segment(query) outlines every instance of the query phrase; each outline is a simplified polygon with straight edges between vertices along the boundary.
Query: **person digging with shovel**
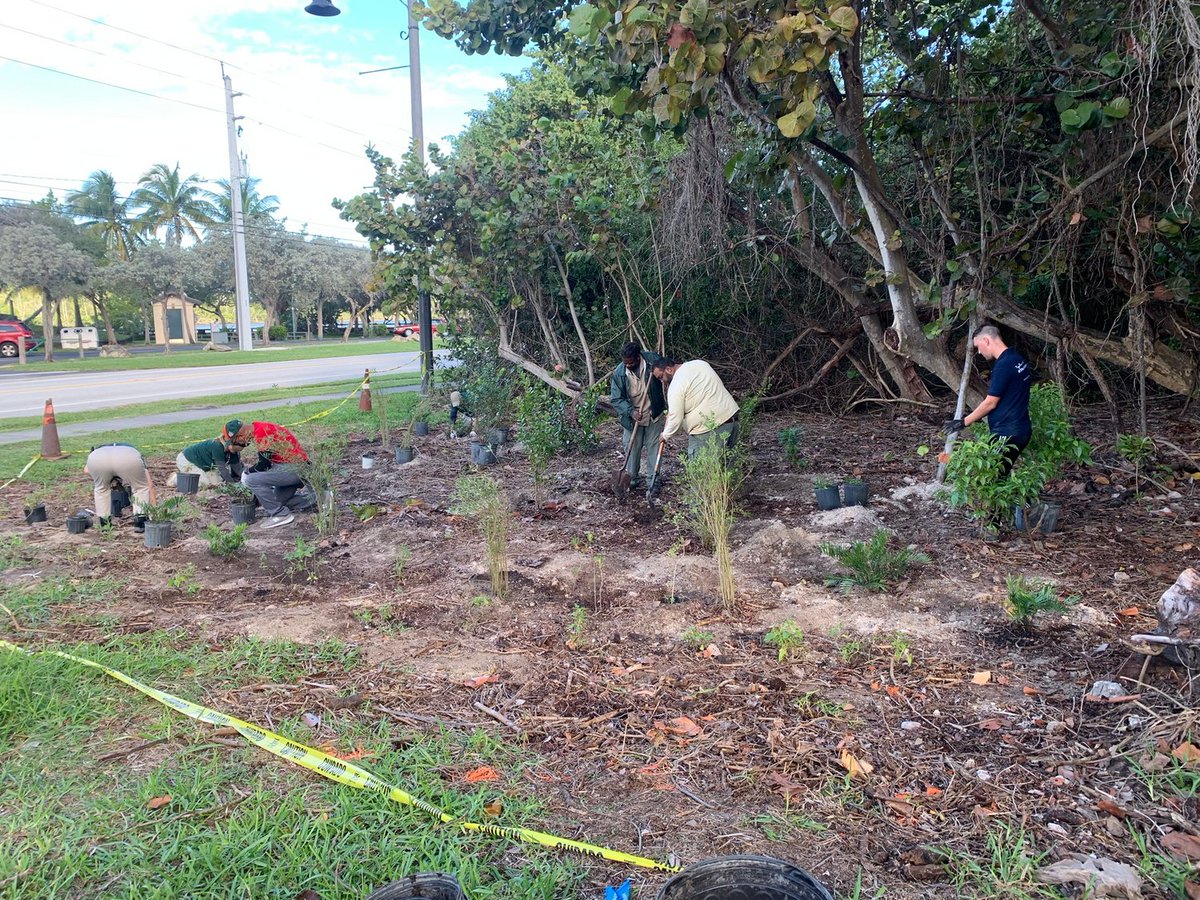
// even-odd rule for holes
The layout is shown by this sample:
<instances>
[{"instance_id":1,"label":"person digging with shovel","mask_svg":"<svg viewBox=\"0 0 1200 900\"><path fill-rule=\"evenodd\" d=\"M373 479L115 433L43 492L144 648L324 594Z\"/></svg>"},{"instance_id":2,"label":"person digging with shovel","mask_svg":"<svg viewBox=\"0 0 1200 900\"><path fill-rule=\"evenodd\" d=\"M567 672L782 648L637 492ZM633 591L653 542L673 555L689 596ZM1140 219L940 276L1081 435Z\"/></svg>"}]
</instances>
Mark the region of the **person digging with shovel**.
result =
<instances>
[{"instance_id":1,"label":"person digging with shovel","mask_svg":"<svg viewBox=\"0 0 1200 900\"><path fill-rule=\"evenodd\" d=\"M625 451L625 464L614 482L617 496L623 500L630 486L639 486L642 457L646 456L647 471L652 473L657 470L667 405L662 382L653 376L654 367L659 363L661 357L650 351L643 352L636 342L629 342L621 349L621 360L611 375L610 400L620 419L623 430L622 445Z\"/></svg>"},{"instance_id":2,"label":"person digging with shovel","mask_svg":"<svg viewBox=\"0 0 1200 900\"><path fill-rule=\"evenodd\" d=\"M112 489L121 487L130 493L136 522L144 511L147 504L156 503L156 492L143 456L136 447L125 443L113 443L91 448L82 472L93 479L95 511L101 525L110 524L112 516ZM135 523L135 531L144 530Z\"/></svg>"},{"instance_id":3,"label":"person digging with shovel","mask_svg":"<svg viewBox=\"0 0 1200 900\"><path fill-rule=\"evenodd\" d=\"M986 416L990 433L1004 441L1003 462L1000 479L1007 479L1021 453L1028 445L1032 436L1032 424L1029 409L1033 373L1030 364L1018 351L1007 346L996 327L989 325L979 329L972 342L982 358L994 361L986 397L975 409L961 419L950 419L944 426L948 434L955 435Z\"/></svg>"}]
</instances>

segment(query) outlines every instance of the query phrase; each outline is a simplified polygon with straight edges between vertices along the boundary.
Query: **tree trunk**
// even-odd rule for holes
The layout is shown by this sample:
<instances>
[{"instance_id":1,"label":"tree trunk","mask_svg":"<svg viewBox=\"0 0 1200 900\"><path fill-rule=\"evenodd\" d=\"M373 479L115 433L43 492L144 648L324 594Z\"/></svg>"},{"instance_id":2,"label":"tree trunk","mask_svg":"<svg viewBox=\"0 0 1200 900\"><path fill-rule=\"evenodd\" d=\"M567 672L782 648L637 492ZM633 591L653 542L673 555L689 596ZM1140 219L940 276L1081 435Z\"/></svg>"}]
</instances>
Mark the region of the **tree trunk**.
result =
<instances>
[{"instance_id":1,"label":"tree trunk","mask_svg":"<svg viewBox=\"0 0 1200 900\"><path fill-rule=\"evenodd\" d=\"M79 328L83 328L83 320L78 296L74 296L72 299L74 311L75 323L75 327Z\"/></svg>"},{"instance_id":2,"label":"tree trunk","mask_svg":"<svg viewBox=\"0 0 1200 900\"><path fill-rule=\"evenodd\" d=\"M144 341L147 346L151 343L151 333L152 305L143 300L142 307L144 331Z\"/></svg>"},{"instance_id":3,"label":"tree trunk","mask_svg":"<svg viewBox=\"0 0 1200 900\"><path fill-rule=\"evenodd\" d=\"M44 360L48 362L53 361L54 305L49 291L43 288L42 318L44 345Z\"/></svg>"},{"instance_id":4,"label":"tree trunk","mask_svg":"<svg viewBox=\"0 0 1200 900\"><path fill-rule=\"evenodd\" d=\"M97 291L91 295L91 300L96 311L103 323L106 333L107 344L110 346L116 346L118 342L112 323L110 314L107 307L107 303L102 292Z\"/></svg>"},{"instance_id":5,"label":"tree trunk","mask_svg":"<svg viewBox=\"0 0 1200 900\"><path fill-rule=\"evenodd\" d=\"M318 341L322 341L324 337L324 329L323 310L324 302L320 300L317 305L317 309L316 313L317 319L317 327Z\"/></svg>"},{"instance_id":6,"label":"tree trunk","mask_svg":"<svg viewBox=\"0 0 1200 900\"><path fill-rule=\"evenodd\" d=\"M263 301L264 315L263 321L262 340L264 345L270 344L270 329L275 323L276 319L275 310L278 300Z\"/></svg>"}]
</instances>

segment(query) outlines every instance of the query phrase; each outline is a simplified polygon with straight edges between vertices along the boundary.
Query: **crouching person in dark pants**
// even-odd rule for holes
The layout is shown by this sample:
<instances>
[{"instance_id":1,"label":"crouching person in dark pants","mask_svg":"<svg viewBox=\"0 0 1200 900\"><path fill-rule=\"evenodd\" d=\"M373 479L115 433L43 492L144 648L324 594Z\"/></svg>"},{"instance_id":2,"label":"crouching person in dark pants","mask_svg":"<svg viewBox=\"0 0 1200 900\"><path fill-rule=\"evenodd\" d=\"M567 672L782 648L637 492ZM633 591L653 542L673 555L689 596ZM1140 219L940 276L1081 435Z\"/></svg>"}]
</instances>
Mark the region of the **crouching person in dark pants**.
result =
<instances>
[{"instance_id":1,"label":"crouching person in dark pants","mask_svg":"<svg viewBox=\"0 0 1200 900\"><path fill-rule=\"evenodd\" d=\"M254 441L259 453L258 463L242 475L242 483L252 492L263 509L266 517L261 527L267 529L290 525L294 520L294 511L311 506L314 499L307 492L299 493L304 483L300 473L301 467L309 458L293 433L286 427L272 423L253 422L251 426Z\"/></svg>"}]
</instances>

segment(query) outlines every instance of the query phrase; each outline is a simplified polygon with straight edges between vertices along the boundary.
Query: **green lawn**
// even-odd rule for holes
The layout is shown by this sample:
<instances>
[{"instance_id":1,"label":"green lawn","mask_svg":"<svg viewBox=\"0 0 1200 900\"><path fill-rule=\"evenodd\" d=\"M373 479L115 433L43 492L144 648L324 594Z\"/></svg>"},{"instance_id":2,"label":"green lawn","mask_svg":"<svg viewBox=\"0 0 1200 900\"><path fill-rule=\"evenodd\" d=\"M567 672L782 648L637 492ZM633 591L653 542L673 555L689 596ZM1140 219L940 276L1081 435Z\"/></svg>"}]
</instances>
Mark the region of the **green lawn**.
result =
<instances>
[{"instance_id":1,"label":"green lawn","mask_svg":"<svg viewBox=\"0 0 1200 900\"><path fill-rule=\"evenodd\" d=\"M148 402L79 412L55 413L59 425L100 421L188 409L194 409L213 406L212 397L196 397ZM347 392L358 387L358 379L300 386L268 388L221 395L221 405L232 405L290 399L296 397ZM382 375L371 380L374 388L414 385L420 382L420 373L405 373ZM13 417L0 420L0 432L19 431L37 426L39 421L31 417Z\"/></svg>"},{"instance_id":2,"label":"green lawn","mask_svg":"<svg viewBox=\"0 0 1200 900\"><path fill-rule=\"evenodd\" d=\"M584 875L577 858L439 826L429 815L391 802L386 797L331 782L234 738L214 738L214 729L178 714L97 671L48 655L31 656L0 648L0 845L0 898L99 896L151 900L194 897L360 900L374 888L414 871L443 871L456 875L473 898L554 898L576 894ZM543 809L529 795L525 772L536 758L482 730L420 733L392 723L370 703L337 712L319 709L322 726L314 730L284 695L274 702L273 729L304 744L332 746L333 752L362 754L358 764L396 785L459 816L504 825L542 827ZM300 697L309 691L302 680L332 682L349 695L366 672L354 646L331 640L314 646L236 637L217 646L196 642L181 630L128 636L112 629L99 644L73 644L62 648L175 694L244 717L257 717L237 706L240 686L273 683ZM14 623L34 628L60 606L104 600L98 593L114 586L91 584L83 598L65 581L47 580L34 587L0 589L0 601L14 610ZM454 775L480 764L493 766L504 780L471 788ZM109 618L101 611L70 614L103 631ZM483 806L501 797L501 815L490 818ZM162 742L134 754L104 758L153 741ZM0 634L14 639L5 619Z\"/></svg>"},{"instance_id":3,"label":"green lawn","mask_svg":"<svg viewBox=\"0 0 1200 900\"><path fill-rule=\"evenodd\" d=\"M239 364L342 357L397 352L414 352L420 350L417 340L399 341L375 340L342 342L338 340L326 340L318 343L287 343L273 344L270 348L247 351L214 352L203 350L182 350L169 353L138 353L129 358L88 358L81 360L69 351L55 350L55 361L50 363L30 361L26 366L9 365L0 370L5 372L52 371L114 371L146 369L219 366Z\"/></svg>"},{"instance_id":4,"label":"green lawn","mask_svg":"<svg viewBox=\"0 0 1200 900\"><path fill-rule=\"evenodd\" d=\"M39 460L24 479L31 489L69 479L86 480L81 471L87 454L92 446L120 440L136 445L149 458L172 457L187 444L219 435L225 417L215 416L186 422L140 428L133 433L120 431L100 432L61 441L68 458L56 461ZM240 414L244 421L256 420L277 422L289 426L296 424L296 432L301 441L328 431L332 428L370 435L378 434L378 397L387 396L390 427L397 429L409 420L420 398L414 391L377 396L373 412L366 413L359 411L357 398L351 397L330 414L308 423L298 424L340 402L326 399L288 406L256 410ZM38 440L0 445L0 483L14 477L40 450Z\"/></svg>"}]
</instances>

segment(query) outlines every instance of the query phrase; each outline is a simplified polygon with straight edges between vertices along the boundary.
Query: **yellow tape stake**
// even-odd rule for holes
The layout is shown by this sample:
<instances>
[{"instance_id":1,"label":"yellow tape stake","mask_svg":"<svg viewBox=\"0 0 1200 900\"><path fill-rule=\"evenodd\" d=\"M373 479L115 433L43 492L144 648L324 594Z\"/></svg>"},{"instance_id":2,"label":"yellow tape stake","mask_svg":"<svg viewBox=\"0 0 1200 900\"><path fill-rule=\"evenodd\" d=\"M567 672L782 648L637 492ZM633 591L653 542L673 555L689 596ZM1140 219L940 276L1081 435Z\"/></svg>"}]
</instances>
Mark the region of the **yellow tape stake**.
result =
<instances>
[{"instance_id":1,"label":"yellow tape stake","mask_svg":"<svg viewBox=\"0 0 1200 900\"><path fill-rule=\"evenodd\" d=\"M102 664L59 651L44 652L98 670L155 700L193 719L220 727L232 728L256 746L343 785L384 793L394 802L421 810L435 817L442 823L456 827L464 833L476 833L506 838L551 849L564 849L607 860L667 872L678 872L681 867L603 847L525 828L482 824L456 818L438 807L384 781L361 767L314 748L303 745L253 724L153 688ZM0 648L32 655L36 653L0 639Z\"/></svg>"}]
</instances>

